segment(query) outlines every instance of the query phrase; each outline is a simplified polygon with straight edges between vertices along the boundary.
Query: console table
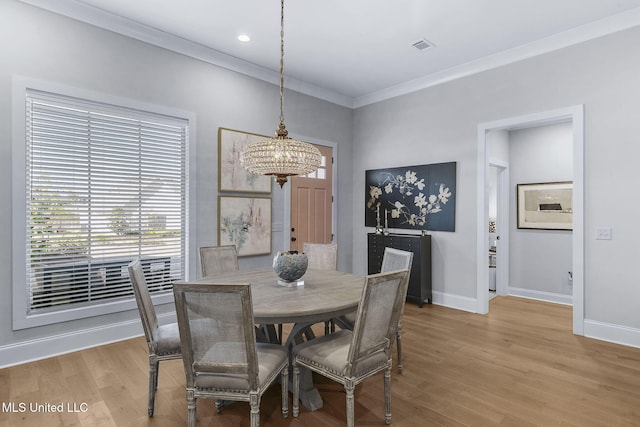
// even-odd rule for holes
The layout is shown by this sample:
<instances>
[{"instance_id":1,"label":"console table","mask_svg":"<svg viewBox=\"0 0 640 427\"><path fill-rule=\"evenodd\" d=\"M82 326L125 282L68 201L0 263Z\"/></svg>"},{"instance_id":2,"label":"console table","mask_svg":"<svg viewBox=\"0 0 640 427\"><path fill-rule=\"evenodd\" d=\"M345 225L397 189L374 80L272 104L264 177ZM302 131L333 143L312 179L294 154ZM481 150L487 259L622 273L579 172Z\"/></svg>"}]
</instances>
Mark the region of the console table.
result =
<instances>
[{"instance_id":1,"label":"console table","mask_svg":"<svg viewBox=\"0 0 640 427\"><path fill-rule=\"evenodd\" d=\"M431 258L431 235L393 234L386 235L380 234L368 233L368 274L380 273L385 246L401 250L409 251L414 253L407 294L407 299L417 303L422 308L424 302L432 303L432 281Z\"/></svg>"}]
</instances>

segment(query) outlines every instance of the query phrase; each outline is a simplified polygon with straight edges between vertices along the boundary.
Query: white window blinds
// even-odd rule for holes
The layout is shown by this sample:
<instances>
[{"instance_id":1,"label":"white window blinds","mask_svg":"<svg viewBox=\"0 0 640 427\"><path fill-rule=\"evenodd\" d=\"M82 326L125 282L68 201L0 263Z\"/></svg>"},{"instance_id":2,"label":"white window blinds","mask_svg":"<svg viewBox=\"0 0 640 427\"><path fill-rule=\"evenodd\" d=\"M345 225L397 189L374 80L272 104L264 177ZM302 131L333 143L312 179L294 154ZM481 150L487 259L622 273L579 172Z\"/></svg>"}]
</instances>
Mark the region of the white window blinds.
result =
<instances>
[{"instance_id":1,"label":"white window blinds","mask_svg":"<svg viewBox=\"0 0 640 427\"><path fill-rule=\"evenodd\" d=\"M172 281L184 278L185 260L185 205L187 120L71 98L28 89L26 96L26 228L28 313L36 313L133 298L127 267L132 258L140 257L151 293L170 292Z\"/></svg>"}]
</instances>

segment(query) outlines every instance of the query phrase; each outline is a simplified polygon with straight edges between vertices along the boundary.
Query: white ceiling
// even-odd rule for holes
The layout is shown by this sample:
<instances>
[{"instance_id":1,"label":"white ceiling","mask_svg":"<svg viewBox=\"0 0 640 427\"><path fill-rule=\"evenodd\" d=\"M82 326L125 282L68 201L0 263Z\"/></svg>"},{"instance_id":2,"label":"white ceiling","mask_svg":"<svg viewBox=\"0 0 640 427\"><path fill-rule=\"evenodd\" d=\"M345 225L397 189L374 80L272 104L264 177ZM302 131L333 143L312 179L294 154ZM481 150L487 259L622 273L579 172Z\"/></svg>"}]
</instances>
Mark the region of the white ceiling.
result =
<instances>
[{"instance_id":1,"label":"white ceiling","mask_svg":"<svg viewBox=\"0 0 640 427\"><path fill-rule=\"evenodd\" d=\"M356 107L569 45L640 24L640 0L291 0L286 0L285 8L285 86L347 106ZM21 0L31 4L272 82L278 83L279 55L280 1L274 0ZM424 38L436 45L421 52L411 45ZM249 34L252 40L244 44L236 39L240 33Z\"/></svg>"}]
</instances>

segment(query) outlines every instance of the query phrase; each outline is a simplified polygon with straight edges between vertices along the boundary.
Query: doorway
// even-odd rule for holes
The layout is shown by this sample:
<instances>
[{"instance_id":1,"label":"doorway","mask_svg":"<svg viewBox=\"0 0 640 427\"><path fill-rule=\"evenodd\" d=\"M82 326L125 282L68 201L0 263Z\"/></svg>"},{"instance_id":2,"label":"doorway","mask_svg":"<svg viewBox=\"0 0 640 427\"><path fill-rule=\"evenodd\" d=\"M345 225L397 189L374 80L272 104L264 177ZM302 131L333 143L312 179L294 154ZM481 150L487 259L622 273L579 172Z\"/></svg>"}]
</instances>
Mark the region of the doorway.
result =
<instances>
[{"instance_id":1,"label":"doorway","mask_svg":"<svg viewBox=\"0 0 640 427\"><path fill-rule=\"evenodd\" d=\"M478 221L477 232L477 290L476 294L477 312L483 314L488 313L489 307L488 301L489 273L487 266L487 244L489 237L488 193L487 188L490 164L487 147L487 135L494 130L511 130L565 121L570 121L572 125L573 147L573 220L572 248L573 294L573 333L579 335L584 335L584 189L584 105L579 105L571 107L535 114L510 118L478 125L477 190L478 199L477 214ZM504 237L501 235L502 245L505 246Z\"/></svg>"},{"instance_id":2,"label":"doorway","mask_svg":"<svg viewBox=\"0 0 640 427\"><path fill-rule=\"evenodd\" d=\"M331 243L333 239L332 226L332 204L333 198L332 191L333 187L332 183L333 171L332 156L333 149L327 146L315 145L321 152L321 163L319 169L305 176L295 176L291 178L290 219L290 250L302 252L304 243Z\"/></svg>"},{"instance_id":3,"label":"doorway","mask_svg":"<svg viewBox=\"0 0 640 427\"><path fill-rule=\"evenodd\" d=\"M488 186L489 190L488 229L488 240L487 245L489 252L489 296L507 295L509 271L509 191L509 173L508 164L497 160L489 160L489 177Z\"/></svg>"}]
</instances>

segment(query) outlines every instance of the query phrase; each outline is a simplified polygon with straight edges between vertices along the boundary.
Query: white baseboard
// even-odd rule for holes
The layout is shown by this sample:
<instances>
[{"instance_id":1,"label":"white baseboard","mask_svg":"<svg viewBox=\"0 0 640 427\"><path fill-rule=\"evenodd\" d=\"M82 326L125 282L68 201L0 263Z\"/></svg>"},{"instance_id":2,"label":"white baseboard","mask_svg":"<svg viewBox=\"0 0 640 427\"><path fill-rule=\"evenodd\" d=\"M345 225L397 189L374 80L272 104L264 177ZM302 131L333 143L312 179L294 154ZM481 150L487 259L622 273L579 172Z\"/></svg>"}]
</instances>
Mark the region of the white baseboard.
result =
<instances>
[{"instance_id":1,"label":"white baseboard","mask_svg":"<svg viewBox=\"0 0 640 427\"><path fill-rule=\"evenodd\" d=\"M143 332L141 323L139 319L122 322L66 333L59 334L22 342L6 345L0 347L0 368L12 366L76 351L141 336ZM163 314L158 314L158 320L160 324L175 322L175 312Z\"/></svg>"},{"instance_id":2,"label":"white baseboard","mask_svg":"<svg viewBox=\"0 0 640 427\"><path fill-rule=\"evenodd\" d=\"M435 304L473 313L477 312L477 300L474 298L465 297L436 291L432 291L432 302Z\"/></svg>"},{"instance_id":3,"label":"white baseboard","mask_svg":"<svg viewBox=\"0 0 640 427\"><path fill-rule=\"evenodd\" d=\"M514 287L508 287L508 294L514 296L525 298L538 300L555 303L567 305L573 305L573 299L572 295L567 295L548 292L534 290Z\"/></svg>"},{"instance_id":4,"label":"white baseboard","mask_svg":"<svg viewBox=\"0 0 640 427\"><path fill-rule=\"evenodd\" d=\"M585 319L584 324L584 336L587 337L601 340L632 347L640 348L640 329L632 328L624 326L612 324L591 320Z\"/></svg>"}]
</instances>

